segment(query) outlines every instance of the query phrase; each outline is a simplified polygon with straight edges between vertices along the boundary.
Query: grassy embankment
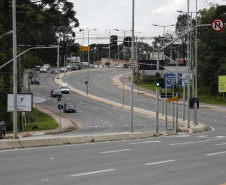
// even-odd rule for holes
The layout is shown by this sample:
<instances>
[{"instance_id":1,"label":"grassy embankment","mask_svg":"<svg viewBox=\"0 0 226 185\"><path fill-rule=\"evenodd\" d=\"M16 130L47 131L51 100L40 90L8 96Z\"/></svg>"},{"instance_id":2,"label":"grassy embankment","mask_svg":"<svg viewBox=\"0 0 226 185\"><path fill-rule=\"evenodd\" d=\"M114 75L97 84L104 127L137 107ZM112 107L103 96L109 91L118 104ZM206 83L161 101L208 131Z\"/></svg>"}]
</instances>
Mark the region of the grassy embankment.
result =
<instances>
[{"instance_id":1,"label":"grassy embankment","mask_svg":"<svg viewBox=\"0 0 226 185\"><path fill-rule=\"evenodd\" d=\"M217 95L219 96L209 96L203 95L198 93L198 98L200 103L214 104L217 105L226 106L226 98L222 98L224 97ZM134 75L134 82L137 86L154 91L156 91L156 86L155 82L151 83L147 82L141 82L138 84L136 83L137 79L136 75L135 77ZM184 88L180 87L179 92L181 96L182 98L183 96L183 89ZM187 88L185 92L185 99L187 99ZM168 93L172 93L172 90L171 89L167 89ZM192 92L192 89L191 90Z\"/></svg>"}]
</instances>

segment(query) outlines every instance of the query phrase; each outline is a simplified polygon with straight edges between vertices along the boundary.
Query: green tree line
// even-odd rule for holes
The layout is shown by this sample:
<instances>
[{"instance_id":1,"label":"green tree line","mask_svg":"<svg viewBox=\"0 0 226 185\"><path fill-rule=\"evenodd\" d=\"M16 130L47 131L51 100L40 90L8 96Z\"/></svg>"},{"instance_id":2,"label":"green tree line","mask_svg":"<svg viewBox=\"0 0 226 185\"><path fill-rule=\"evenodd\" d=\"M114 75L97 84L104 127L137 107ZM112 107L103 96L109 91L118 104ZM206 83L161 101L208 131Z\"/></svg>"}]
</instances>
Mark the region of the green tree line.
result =
<instances>
[{"instance_id":1,"label":"green tree line","mask_svg":"<svg viewBox=\"0 0 226 185\"><path fill-rule=\"evenodd\" d=\"M74 4L66 0L41 0L37 1L25 0L16 1L16 14L17 54L18 54L31 47L40 46L58 45L59 37L56 33L58 28L64 26L74 28L79 26L79 22L76 17L76 12L73 10ZM13 29L12 14L12 0L1 0L0 5L0 36L3 35L0 39L0 66L1 66L13 58L12 38L12 34L4 35L6 33ZM56 65L57 49L40 49L38 50L31 50L20 57L20 61L21 65L18 69L18 74L22 74L18 78L18 92L21 92L22 86L23 83L19 83L26 69L35 67L35 65L41 65L45 63L48 63L52 65ZM12 113L7 112L7 94L13 93L13 86L12 63L2 68L0 72L0 120L7 122L7 130L12 130ZM73 36L68 40L69 50L76 48Z\"/></svg>"}]
</instances>

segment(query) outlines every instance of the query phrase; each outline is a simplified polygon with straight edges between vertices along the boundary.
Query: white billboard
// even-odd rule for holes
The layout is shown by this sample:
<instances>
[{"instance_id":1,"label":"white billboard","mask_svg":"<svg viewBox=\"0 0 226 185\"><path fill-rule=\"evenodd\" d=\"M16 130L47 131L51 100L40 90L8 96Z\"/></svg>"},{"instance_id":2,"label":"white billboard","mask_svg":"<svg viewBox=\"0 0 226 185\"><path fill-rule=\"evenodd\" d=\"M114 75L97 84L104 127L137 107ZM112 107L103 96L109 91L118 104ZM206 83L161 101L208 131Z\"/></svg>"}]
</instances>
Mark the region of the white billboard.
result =
<instances>
[{"instance_id":1,"label":"white billboard","mask_svg":"<svg viewBox=\"0 0 226 185\"><path fill-rule=\"evenodd\" d=\"M32 94L17 94L17 111L24 111L22 112L28 111L32 111L32 103L33 105L32 98ZM13 98L14 100L13 96L15 95L11 94L8 94L7 106L7 110L8 112L12 112L14 109L14 103Z\"/></svg>"}]
</instances>

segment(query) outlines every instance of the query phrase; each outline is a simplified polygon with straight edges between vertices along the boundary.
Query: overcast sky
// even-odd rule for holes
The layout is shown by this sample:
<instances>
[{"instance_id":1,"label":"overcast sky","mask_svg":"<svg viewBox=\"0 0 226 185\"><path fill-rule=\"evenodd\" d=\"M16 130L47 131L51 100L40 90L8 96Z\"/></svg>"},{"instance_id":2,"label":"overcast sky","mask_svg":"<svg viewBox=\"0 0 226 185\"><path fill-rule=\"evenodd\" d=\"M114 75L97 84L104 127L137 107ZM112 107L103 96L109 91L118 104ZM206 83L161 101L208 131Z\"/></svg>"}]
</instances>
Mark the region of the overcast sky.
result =
<instances>
[{"instance_id":1,"label":"overcast sky","mask_svg":"<svg viewBox=\"0 0 226 185\"><path fill-rule=\"evenodd\" d=\"M109 37L109 29L110 31L110 35L117 35L123 37L124 32L120 31L116 32L111 30L117 29L122 30L132 30L132 0L67 0L74 3L74 8L77 13L76 16L79 21L81 28L89 28L89 44L96 43L109 43L109 40L105 39L96 39L102 37L106 38ZM151 43L149 37L163 35L164 28L159 26L154 26L151 24L157 24L163 26L171 25L176 23L176 19L179 14L176 10L181 10L187 12L187 0L135 0L135 23L134 21L135 29L135 36L144 37L143 41ZM198 10L205 8L209 9L209 3L212 3L222 5L226 5L226 0L198 0ZM88 31L84 31L84 41L83 38L83 33L76 29L76 34L77 40L75 41L81 44L88 45ZM190 5L189 7L191 12L196 12L196 0L190 0ZM165 28L165 32L173 32L175 27L169 26ZM126 36L131 36L131 32L126 32ZM96 31L92 31L92 29L97 29Z\"/></svg>"}]
</instances>

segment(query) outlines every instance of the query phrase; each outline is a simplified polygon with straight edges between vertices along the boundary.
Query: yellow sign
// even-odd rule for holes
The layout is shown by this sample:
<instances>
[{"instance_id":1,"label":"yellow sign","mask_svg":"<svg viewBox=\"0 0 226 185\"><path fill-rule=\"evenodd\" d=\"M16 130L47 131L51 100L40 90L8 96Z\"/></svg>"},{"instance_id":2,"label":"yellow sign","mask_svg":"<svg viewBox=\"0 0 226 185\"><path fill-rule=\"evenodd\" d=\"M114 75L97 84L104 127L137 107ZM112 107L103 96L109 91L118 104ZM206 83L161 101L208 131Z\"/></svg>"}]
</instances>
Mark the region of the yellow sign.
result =
<instances>
[{"instance_id":1,"label":"yellow sign","mask_svg":"<svg viewBox=\"0 0 226 185\"><path fill-rule=\"evenodd\" d=\"M173 98L168 98L167 102L168 100L169 104L171 101L179 101L179 97L171 97Z\"/></svg>"},{"instance_id":2,"label":"yellow sign","mask_svg":"<svg viewBox=\"0 0 226 185\"><path fill-rule=\"evenodd\" d=\"M218 92L226 92L226 76L218 76Z\"/></svg>"},{"instance_id":3,"label":"yellow sign","mask_svg":"<svg viewBox=\"0 0 226 185\"><path fill-rule=\"evenodd\" d=\"M79 46L79 50L82 51L90 51L90 45L89 47L87 46Z\"/></svg>"}]
</instances>

